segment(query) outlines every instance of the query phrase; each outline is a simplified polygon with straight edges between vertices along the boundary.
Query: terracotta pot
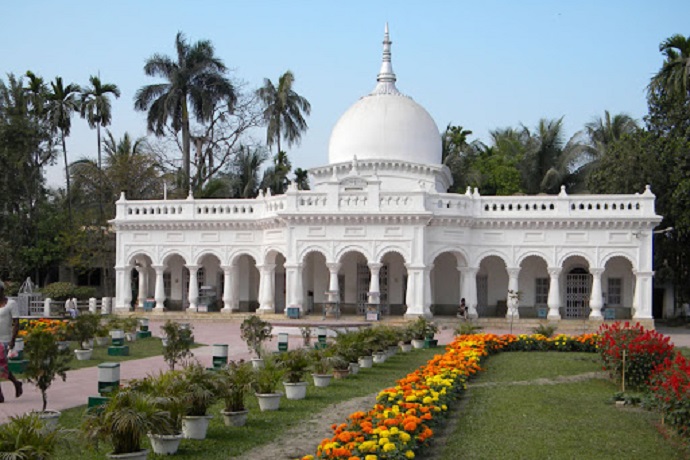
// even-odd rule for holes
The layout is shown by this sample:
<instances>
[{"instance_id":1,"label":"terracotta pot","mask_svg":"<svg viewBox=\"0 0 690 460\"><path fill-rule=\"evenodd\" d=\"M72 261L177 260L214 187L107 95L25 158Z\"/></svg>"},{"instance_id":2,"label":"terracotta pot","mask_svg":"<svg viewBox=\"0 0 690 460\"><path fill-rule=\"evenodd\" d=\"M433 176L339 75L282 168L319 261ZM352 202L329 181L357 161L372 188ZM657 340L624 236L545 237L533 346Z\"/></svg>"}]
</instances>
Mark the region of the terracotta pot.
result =
<instances>
[{"instance_id":1,"label":"terracotta pot","mask_svg":"<svg viewBox=\"0 0 690 460\"><path fill-rule=\"evenodd\" d=\"M334 369L334 377L337 379L343 379L347 377L350 373L349 367L348 369Z\"/></svg>"}]
</instances>

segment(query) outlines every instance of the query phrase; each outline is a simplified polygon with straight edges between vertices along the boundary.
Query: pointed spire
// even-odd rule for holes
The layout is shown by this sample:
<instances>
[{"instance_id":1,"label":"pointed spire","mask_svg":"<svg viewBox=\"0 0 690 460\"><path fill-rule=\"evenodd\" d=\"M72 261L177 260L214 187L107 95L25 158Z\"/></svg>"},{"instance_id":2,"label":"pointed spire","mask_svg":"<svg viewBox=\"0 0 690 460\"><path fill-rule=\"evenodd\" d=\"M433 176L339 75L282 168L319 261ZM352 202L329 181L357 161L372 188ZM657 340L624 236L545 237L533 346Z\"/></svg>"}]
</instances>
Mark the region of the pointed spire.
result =
<instances>
[{"instance_id":1,"label":"pointed spire","mask_svg":"<svg viewBox=\"0 0 690 460\"><path fill-rule=\"evenodd\" d=\"M392 42L390 41L388 23L385 24L383 47L383 52L381 68L377 77L377 84L374 90L371 94L401 94L395 86L396 76L392 68L391 53L391 46Z\"/></svg>"}]
</instances>

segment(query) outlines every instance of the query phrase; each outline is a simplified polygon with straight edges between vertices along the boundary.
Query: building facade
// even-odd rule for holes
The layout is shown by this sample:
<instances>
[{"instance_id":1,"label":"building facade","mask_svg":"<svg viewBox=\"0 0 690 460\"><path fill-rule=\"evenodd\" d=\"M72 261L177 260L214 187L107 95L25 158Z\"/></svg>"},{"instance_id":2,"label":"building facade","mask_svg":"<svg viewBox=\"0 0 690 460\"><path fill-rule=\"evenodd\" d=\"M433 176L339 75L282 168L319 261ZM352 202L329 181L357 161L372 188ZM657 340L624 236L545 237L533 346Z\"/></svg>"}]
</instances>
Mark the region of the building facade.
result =
<instances>
[{"instance_id":1,"label":"building facade","mask_svg":"<svg viewBox=\"0 0 690 460\"><path fill-rule=\"evenodd\" d=\"M652 318L652 234L661 217L655 213L655 198L649 188L635 195L568 195L563 188L557 196L481 196L476 188L463 194L447 193L453 179L442 161L439 128L423 107L398 91L391 62L390 39L386 29L382 64L374 90L355 103L338 121L329 140L329 164L309 170L312 191L299 190L293 183L284 195L272 196L270 190L254 199L202 199L129 201L122 194L112 224L117 233L116 284L115 307L123 310L152 298L156 310L286 312L287 307L299 308L305 314L336 303L343 312L361 313L375 304L385 313L409 316L455 314L461 299L465 299L471 317L484 316L570 318Z\"/></svg>"}]
</instances>

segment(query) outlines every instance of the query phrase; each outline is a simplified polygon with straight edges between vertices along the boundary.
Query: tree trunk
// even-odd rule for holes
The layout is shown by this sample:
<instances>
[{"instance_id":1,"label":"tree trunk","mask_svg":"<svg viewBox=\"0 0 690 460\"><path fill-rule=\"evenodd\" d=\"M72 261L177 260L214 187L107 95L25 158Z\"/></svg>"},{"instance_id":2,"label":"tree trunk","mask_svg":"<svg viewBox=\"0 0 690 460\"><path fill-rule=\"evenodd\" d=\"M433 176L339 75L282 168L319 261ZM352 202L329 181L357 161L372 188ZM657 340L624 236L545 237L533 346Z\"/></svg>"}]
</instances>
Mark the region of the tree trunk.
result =
<instances>
[{"instance_id":1,"label":"tree trunk","mask_svg":"<svg viewBox=\"0 0 690 460\"><path fill-rule=\"evenodd\" d=\"M190 135L189 116L186 101L186 97L183 101L182 112L182 130L183 152L183 191L186 197L189 195L190 185Z\"/></svg>"},{"instance_id":2,"label":"tree trunk","mask_svg":"<svg viewBox=\"0 0 690 460\"><path fill-rule=\"evenodd\" d=\"M61 137L63 152L63 157L65 165L66 183L66 189L68 212L68 219L70 226L72 223L72 218L71 195L71 191L69 170L69 166L67 156L66 147L65 134L64 130L61 130Z\"/></svg>"}]
</instances>

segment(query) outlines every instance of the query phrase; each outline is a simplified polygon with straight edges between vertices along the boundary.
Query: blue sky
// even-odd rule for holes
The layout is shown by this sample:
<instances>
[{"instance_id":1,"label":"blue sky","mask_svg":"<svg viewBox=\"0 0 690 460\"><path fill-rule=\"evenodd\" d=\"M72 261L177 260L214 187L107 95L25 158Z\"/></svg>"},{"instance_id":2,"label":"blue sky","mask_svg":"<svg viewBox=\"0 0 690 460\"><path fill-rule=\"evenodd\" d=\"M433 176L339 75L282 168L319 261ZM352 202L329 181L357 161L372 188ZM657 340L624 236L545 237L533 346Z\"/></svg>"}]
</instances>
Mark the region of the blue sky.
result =
<instances>
[{"instance_id":1,"label":"blue sky","mask_svg":"<svg viewBox=\"0 0 690 460\"><path fill-rule=\"evenodd\" d=\"M296 75L295 89L312 103L309 127L300 146L287 150L294 166L306 168L326 164L329 133L342 112L373 88L380 63L383 26L388 21L393 43L393 65L398 78L398 88L427 108L441 130L450 122L472 130L475 137L487 141L489 130L522 124L533 128L541 117L563 117L568 136L605 111L626 113L640 120L646 112L645 87L663 62L657 45L672 34L689 35L690 2L686 1L499 1L305 1L166 1L64 2L26 0L5 5L0 30L0 76L31 70L50 81L59 74L65 81L86 84L90 75L100 72L101 80L119 85L123 96L114 102L112 131L118 138L126 131L135 136L146 135L145 115L133 110L133 96L139 87L156 82L143 74L144 61L156 52L172 56L175 33L182 31L192 40L209 39L234 76L255 89L267 77L275 81L288 68ZM95 156L96 136L81 119L75 117L68 145L70 160ZM49 184L63 185L60 163L48 172Z\"/></svg>"}]
</instances>

